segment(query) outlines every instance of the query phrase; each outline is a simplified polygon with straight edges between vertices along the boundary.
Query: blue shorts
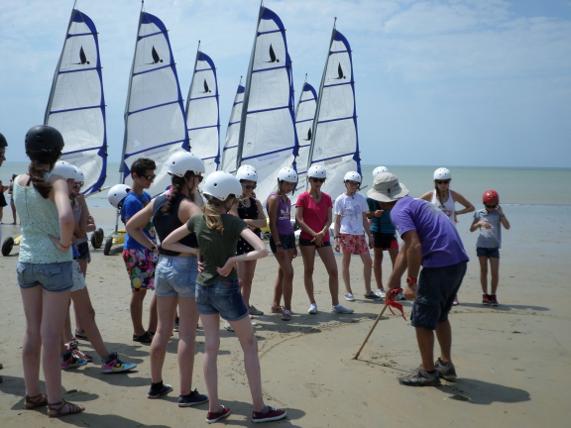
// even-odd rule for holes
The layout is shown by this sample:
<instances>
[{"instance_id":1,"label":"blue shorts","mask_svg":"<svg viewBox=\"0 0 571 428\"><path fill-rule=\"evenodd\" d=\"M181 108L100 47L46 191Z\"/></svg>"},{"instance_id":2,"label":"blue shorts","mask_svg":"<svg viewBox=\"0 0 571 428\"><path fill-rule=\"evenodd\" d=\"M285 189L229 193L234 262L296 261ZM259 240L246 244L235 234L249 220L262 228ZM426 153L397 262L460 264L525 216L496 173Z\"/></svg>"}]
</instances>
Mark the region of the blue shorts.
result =
<instances>
[{"instance_id":1,"label":"blue shorts","mask_svg":"<svg viewBox=\"0 0 571 428\"><path fill-rule=\"evenodd\" d=\"M438 323L447 321L449 312L467 269L467 263L463 262L452 266L437 268L423 268L420 273L416 299L414 302L411 317L411 324L415 327L421 327L432 330L436 328Z\"/></svg>"},{"instance_id":2,"label":"blue shorts","mask_svg":"<svg viewBox=\"0 0 571 428\"><path fill-rule=\"evenodd\" d=\"M292 234L286 235L279 235L281 244L282 244L282 248L285 250L295 249L296 247L295 236L292 232ZM270 245L271 251L275 254L277 251L277 249L274 242L272 238L270 236Z\"/></svg>"},{"instance_id":3,"label":"blue shorts","mask_svg":"<svg viewBox=\"0 0 571 428\"><path fill-rule=\"evenodd\" d=\"M42 286L45 290L52 292L57 292L70 291L73 285L73 266L71 261L67 262L47 263L42 264L36 263L17 262L17 277L18 283L21 288L30 288L38 285Z\"/></svg>"},{"instance_id":4,"label":"blue shorts","mask_svg":"<svg viewBox=\"0 0 571 428\"><path fill-rule=\"evenodd\" d=\"M238 280L219 279L214 284L206 286L201 285L197 285L196 290L196 301L199 314L204 315L220 314L221 317L229 321L237 321L248 316L248 310L243 300L240 290Z\"/></svg>"},{"instance_id":5,"label":"blue shorts","mask_svg":"<svg viewBox=\"0 0 571 428\"><path fill-rule=\"evenodd\" d=\"M500 258L499 248L491 248L477 247L477 257L496 258Z\"/></svg>"},{"instance_id":6,"label":"blue shorts","mask_svg":"<svg viewBox=\"0 0 571 428\"><path fill-rule=\"evenodd\" d=\"M197 275L197 258L193 256L171 256L161 254L157 263L155 273L155 294L159 297L172 297L195 298L195 283Z\"/></svg>"}]
</instances>

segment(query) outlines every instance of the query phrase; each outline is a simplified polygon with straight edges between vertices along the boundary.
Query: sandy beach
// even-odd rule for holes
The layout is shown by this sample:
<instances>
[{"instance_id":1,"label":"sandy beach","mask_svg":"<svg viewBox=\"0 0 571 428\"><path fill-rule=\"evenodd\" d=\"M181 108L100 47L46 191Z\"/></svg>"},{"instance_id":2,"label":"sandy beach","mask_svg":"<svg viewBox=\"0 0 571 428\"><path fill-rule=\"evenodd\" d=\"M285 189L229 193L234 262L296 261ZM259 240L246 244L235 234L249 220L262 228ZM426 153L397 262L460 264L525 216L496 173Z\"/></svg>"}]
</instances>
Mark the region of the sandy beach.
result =
<instances>
[{"instance_id":1,"label":"sandy beach","mask_svg":"<svg viewBox=\"0 0 571 428\"><path fill-rule=\"evenodd\" d=\"M454 334L453 355L460 379L454 384L444 382L441 388L412 388L399 385L396 377L417 366L419 361L413 328L401 318L390 315L382 319L358 361L351 360L383 305L361 299L347 304L355 310L355 315L331 315L325 270L316 263L315 281L320 314L313 316L306 314L307 302L303 287L301 258L295 259L293 321L285 324L277 315L266 315L257 320L256 333L261 358L264 392L268 403L286 408L290 417L274 426L323 427L385 427L488 426L535 427L547 423L555 427L567 426L571 413L565 393L571 376L571 316L567 307L571 297L568 281L571 234L569 225L561 215L551 222L535 223L533 209L512 207L508 212L515 227L505 237L499 294L500 306L496 308L482 306L473 236L465 232L470 219L463 219L459 227L472 260L460 294L461 305L453 309L451 316ZM0 385L0 426L7 427L74 425L84 427L176 427L205 425L206 407L181 409L176 406L178 375L176 363L176 333L170 342L164 370L164 381L172 384L176 390L165 400L147 400L146 393L150 382L148 346L133 343L128 306L130 292L122 260L117 256L103 256L102 251L94 251L88 274L88 285L97 314L97 321L108 347L119 352L128 360L139 364L137 372L126 375L103 375L95 364L62 375L66 398L86 406L85 413L60 420L49 420L44 412L23 410L24 389L20 353L25 322L15 275L16 256L0 259L3 295L0 305L0 343L3 381ZM220 398L234 411L226 424L249 426L250 400L239 345L234 335L223 330L219 360ZM276 262L270 257L259 262L254 284L252 301L260 309L269 312ZM203 333L199 330L193 387L205 392L202 376ZM363 294L361 264L355 258L352 265L353 288L359 296ZM523 235L528 225L522 218L535 225L533 234ZM408 317L411 304L407 302L405 308ZM4 225L4 237L11 229ZM85 342L83 349L92 350Z\"/></svg>"}]
</instances>

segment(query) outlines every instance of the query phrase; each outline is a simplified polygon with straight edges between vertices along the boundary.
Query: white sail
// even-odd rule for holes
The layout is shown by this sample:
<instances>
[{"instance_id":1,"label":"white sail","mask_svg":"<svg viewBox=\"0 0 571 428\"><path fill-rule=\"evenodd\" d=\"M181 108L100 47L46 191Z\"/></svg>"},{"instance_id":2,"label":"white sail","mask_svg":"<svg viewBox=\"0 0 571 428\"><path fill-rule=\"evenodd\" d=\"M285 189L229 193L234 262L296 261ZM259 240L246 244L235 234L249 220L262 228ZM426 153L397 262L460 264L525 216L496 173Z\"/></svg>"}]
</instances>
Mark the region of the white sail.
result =
<instances>
[{"instance_id":1,"label":"white sail","mask_svg":"<svg viewBox=\"0 0 571 428\"><path fill-rule=\"evenodd\" d=\"M186 105L186 116L189 141L191 152L202 159L205 165L206 175L218 169L220 159L219 140L220 123L219 118L219 96L215 64L210 57L198 49L192 78Z\"/></svg>"},{"instance_id":2,"label":"white sail","mask_svg":"<svg viewBox=\"0 0 571 428\"><path fill-rule=\"evenodd\" d=\"M234 100L226 132L225 144L223 150L221 164L221 169L227 172L234 173L236 170L236 164L238 149L238 143L240 131L241 120L245 89L243 85L239 84L237 90Z\"/></svg>"},{"instance_id":3,"label":"white sail","mask_svg":"<svg viewBox=\"0 0 571 428\"><path fill-rule=\"evenodd\" d=\"M85 14L74 8L71 15L64 44L55 72L44 119L44 123L58 129L63 136L65 144L62 158L78 167L86 175L83 190L86 194L98 191L105 182L107 153L105 104L102 81L102 74L97 31L93 21Z\"/></svg>"},{"instance_id":4,"label":"white sail","mask_svg":"<svg viewBox=\"0 0 571 428\"><path fill-rule=\"evenodd\" d=\"M313 126L317 105L317 95L315 89L309 83L305 82L297 105L296 112L295 121L299 144L298 149L298 155L296 159L298 174L301 175L306 173L308 166L309 155L312 139Z\"/></svg>"},{"instance_id":5,"label":"white sail","mask_svg":"<svg viewBox=\"0 0 571 428\"><path fill-rule=\"evenodd\" d=\"M130 166L138 158L144 157L153 159L157 166L156 177L149 191L153 195L161 192L171 183L166 170L168 157L175 151L181 148L188 150L189 146L185 118L185 112L173 55L166 27L158 17L141 11L125 113L125 131L121 170L125 182L130 183Z\"/></svg>"},{"instance_id":6,"label":"white sail","mask_svg":"<svg viewBox=\"0 0 571 428\"><path fill-rule=\"evenodd\" d=\"M243 164L253 165L257 170L259 179L256 193L262 201L276 188L278 170L284 166L295 166L295 155L297 151L297 138L294 120L293 84L291 60L288 53L285 28L280 18L271 10L261 6L257 26L257 30L249 66L244 101L237 158L237 167Z\"/></svg>"},{"instance_id":7,"label":"white sail","mask_svg":"<svg viewBox=\"0 0 571 428\"><path fill-rule=\"evenodd\" d=\"M354 81L351 49L348 41L334 26L318 98L317 110L313 128L313 143L310 150L309 165L316 163L322 163L327 168L327 179L323 187L323 191L327 192L334 198L345 191L343 180L345 173L351 170L361 172L357 125L357 118L355 102Z\"/></svg>"}]
</instances>

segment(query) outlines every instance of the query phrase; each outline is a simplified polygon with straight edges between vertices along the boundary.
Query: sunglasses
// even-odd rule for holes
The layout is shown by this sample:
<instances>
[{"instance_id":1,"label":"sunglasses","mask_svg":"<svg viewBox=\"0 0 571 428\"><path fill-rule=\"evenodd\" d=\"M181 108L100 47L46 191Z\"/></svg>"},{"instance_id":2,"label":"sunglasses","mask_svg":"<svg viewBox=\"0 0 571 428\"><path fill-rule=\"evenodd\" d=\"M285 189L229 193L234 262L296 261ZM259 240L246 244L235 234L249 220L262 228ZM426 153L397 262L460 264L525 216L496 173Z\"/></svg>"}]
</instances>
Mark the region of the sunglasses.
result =
<instances>
[{"instance_id":1,"label":"sunglasses","mask_svg":"<svg viewBox=\"0 0 571 428\"><path fill-rule=\"evenodd\" d=\"M435 183L438 184L449 184L450 182L450 180L435 180Z\"/></svg>"},{"instance_id":2,"label":"sunglasses","mask_svg":"<svg viewBox=\"0 0 571 428\"><path fill-rule=\"evenodd\" d=\"M313 177L309 179L312 181L318 183L323 183L325 182L325 178L315 178Z\"/></svg>"},{"instance_id":3,"label":"sunglasses","mask_svg":"<svg viewBox=\"0 0 571 428\"><path fill-rule=\"evenodd\" d=\"M359 182L351 181L346 181L347 184L352 185L360 185L360 183Z\"/></svg>"},{"instance_id":4,"label":"sunglasses","mask_svg":"<svg viewBox=\"0 0 571 428\"><path fill-rule=\"evenodd\" d=\"M151 175L147 175L142 177L149 181L153 181L156 177L156 175L154 174Z\"/></svg>"},{"instance_id":5,"label":"sunglasses","mask_svg":"<svg viewBox=\"0 0 571 428\"><path fill-rule=\"evenodd\" d=\"M257 185L256 184L250 185L252 184L242 184L243 188L248 190L252 190L256 189Z\"/></svg>"}]
</instances>

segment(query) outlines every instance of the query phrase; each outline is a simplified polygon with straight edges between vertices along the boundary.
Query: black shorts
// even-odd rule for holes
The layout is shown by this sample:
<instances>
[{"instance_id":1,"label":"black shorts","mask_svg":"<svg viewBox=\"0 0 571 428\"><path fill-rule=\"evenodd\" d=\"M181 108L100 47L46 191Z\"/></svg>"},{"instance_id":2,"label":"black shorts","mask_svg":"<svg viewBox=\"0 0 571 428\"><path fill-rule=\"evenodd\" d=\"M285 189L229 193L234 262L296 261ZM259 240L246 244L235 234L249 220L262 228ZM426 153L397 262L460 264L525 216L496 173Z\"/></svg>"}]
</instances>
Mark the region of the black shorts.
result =
<instances>
[{"instance_id":1,"label":"black shorts","mask_svg":"<svg viewBox=\"0 0 571 428\"><path fill-rule=\"evenodd\" d=\"M500 258L499 248L491 248L477 247L477 257L496 258Z\"/></svg>"},{"instance_id":2,"label":"black shorts","mask_svg":"<svg viewBox=\"0 0 571 428\"><path fill-rule=\"evenodd\" d=\"M247 254L248 253L252 251L254 251L254 249L247 241L242 238L240 238L237 245L237 255ZM255 232L257 231L253 232L259 237L261 237L261 232Z\"/></svg>"},{"instance_id":3,"label":"black shorts","mask_svg":"<svg viewBox=\"0 0 571 428\"><path fill-rule=\"evenodd\" d=\"M331 246L331 242L330 241L322 242L322 244L321 246L317 246L315 243L310 240L299 237L299 245L302 246L314 246L318 248L326 247L330 247Z\"/></svg>"},{"instance_id":4,"label":"black shorts","mask_svg":"<svg viewBox=\"0 0 571 428\"><path fill-rule=\"evenodd\" d=\"M289 235L279 235L280 237L280 241L284 250L295 249L296 244L295 243L295 236L293 233ZM270 245L271 251L275 254L277 251L273 240L270 236Z\"/></svg>"},{"instance_id":5,"label":"black shorts","mask_svg":"<svg viewBox=\"0 0 571 428\"><path fill-rule=\"evenodd\" d=\"M398 250L398 243L395 234L388 234L377 232L373 232L374 243L374 247L384 250L394 249Z\"/></svg>"},{"instance_id":6,"label":"black shorts","mask_svg":"<svg viewBox=\"0 0 571 428\"><path fill-rule=\"evenodd\" d=\"M89 246L88 242L81 242L75 246L76 248L76 252L74 252L74 259L77 260L86 260L90 263L90 253Z\"/></svg>"},{"instance_id":7,"label":"black shorts","mask_svg":"<svg viewBox=\"0 0 571 428\"><path fill-rule=\"evenodd\" d=\"M437 268L422 268L420 273L416 299L414 302L411 317L411 324L416 327L422 327L427 329L434 330L439 322L446 321L456 295L466 272L467 266L467 262L463 262L452 266Z\"/></svg>"}]
</instances>

